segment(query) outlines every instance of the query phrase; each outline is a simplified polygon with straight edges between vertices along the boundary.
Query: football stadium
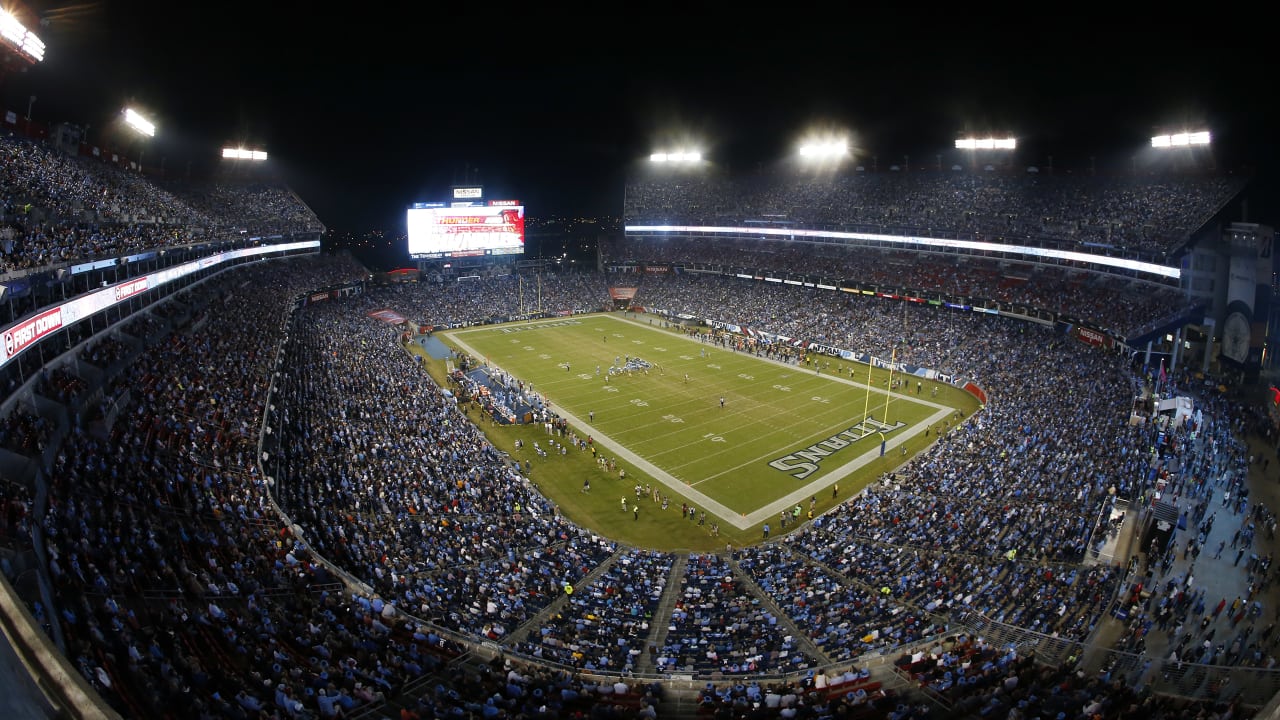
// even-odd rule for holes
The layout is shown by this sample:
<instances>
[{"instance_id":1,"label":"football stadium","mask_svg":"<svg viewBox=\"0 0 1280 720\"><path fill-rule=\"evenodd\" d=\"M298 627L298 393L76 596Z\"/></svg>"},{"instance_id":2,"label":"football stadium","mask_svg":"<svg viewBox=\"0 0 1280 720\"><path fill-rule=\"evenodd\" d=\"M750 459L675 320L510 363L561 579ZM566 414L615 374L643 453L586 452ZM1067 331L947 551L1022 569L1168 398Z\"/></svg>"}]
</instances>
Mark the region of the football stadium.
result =
<instances>
[{"instance_id":1,"label":"football stadium","mask_svg":"<svg viewBox=\"0 0 1280 720\"><path fill-rule=\"evenodd\" d=\"M588 267L525 256L526 207L471 183L407 209L409 268L392 278L326 246L326 226L292 188L265 173L172 183L62 127L7 114L0 143L4 172L0 459L0 607L8 709L20 718L855 718L866 720L945 718L1263 718L1277 715L1276 484L1268 474L1280 412L1265 390L1274 229L1242 218L1250 177L1215 167L1208 133L1153 137L1151 150L1177 153L1138 172L1067 173L1010 164L1004 140L960 140L930 167L861 164L815 175L789 166L736 174L676 152L638 166L618 189L623 230L602 238ZM39 51L36 39L5 29L9 54Z\"/></svg>"}]
</instances>

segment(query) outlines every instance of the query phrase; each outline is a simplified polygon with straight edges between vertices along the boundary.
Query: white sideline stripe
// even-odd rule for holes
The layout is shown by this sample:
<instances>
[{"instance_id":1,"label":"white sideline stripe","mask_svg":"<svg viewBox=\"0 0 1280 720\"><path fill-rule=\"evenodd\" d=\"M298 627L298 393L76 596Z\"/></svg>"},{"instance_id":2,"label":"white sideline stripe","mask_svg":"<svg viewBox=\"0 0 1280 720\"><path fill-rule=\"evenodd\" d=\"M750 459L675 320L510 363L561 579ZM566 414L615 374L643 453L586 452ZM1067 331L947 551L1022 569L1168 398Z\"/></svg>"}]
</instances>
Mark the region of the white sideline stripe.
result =
<instances>
[{"instance_id":1,"label":"white sideline stripe","mask_svg":"<svg viewBox=\"0 0 1280 720\"><path fill-rule=\"evenodd\" d=\"M789 509L815 495L817 491L843 479L879 457L879 445L781 498L744 515L735 512L631 451L558 405L554 411L576 425L590 431L594 442L607 448L671 489L695 501L700 508L740 530L744 530L775 517L784 509ZM899 393L890 393L895 397L939 409L928 420L886 440L886 454L954 412L953 408ZM449 333L453 339L473 357L485 357L463 341L459 336L465 332L492 331L491 325ZM651 326L615 317L611 313L587 317L606 317L616 321L654 330ZM832 375L827 378L866 389L867 385ZM752 356L759 360L770 361L786 367L799 368L788 363ZM535 325L563 321L562 317L528 324ZM506 372L501 367L490 361L487 366ZM698 341L681 336L684 341L699 345Z\"/></svg>"}]
</instances>

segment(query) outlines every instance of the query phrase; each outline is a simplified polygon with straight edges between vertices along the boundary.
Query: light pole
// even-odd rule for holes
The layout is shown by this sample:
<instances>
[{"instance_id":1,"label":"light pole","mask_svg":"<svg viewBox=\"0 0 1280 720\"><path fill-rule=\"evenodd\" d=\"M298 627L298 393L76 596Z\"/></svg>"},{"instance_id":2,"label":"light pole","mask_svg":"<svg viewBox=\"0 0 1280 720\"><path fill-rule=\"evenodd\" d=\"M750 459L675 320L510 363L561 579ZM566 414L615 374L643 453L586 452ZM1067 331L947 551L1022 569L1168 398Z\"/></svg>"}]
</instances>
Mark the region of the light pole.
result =
<instances>
[{"instance_id":1,"label":"light pole","mask_svg":"<svg viewBox=\"0 0 1280 720\"><path fill-rule=\"evenodd\" d=\"M139 152L139 159L138 161L140 174L144 174L145 138L153 137L155 133L155 125L131 108L125 108L123 115L126 124L137 132L142 137L139 141L142 145Z\"/></svg>"},{"instance_id":2,"label":"light pole","mask_svg":"<svg viewBox=\"0 0 1280 720\"><path fill-rule=\"evenodd\" d=\"M32 114L32 110L33 106L38 97L33 95L29 97L29 101L26 115L26 119L28 123L30 123Z\"/></svg>"}]
</instances>

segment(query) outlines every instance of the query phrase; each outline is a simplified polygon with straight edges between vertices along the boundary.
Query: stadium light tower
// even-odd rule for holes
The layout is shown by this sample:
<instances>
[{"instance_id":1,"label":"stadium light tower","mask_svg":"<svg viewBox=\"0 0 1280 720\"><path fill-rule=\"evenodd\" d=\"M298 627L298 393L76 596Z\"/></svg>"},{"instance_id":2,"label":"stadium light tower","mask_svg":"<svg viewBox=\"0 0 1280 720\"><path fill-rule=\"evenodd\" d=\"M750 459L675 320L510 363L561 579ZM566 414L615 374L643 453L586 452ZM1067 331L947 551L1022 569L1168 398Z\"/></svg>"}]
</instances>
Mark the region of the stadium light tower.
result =
<instances>
[{"instance_id":1,"label":"stadium light tower","mask_svg":"<svg viewBox=\"0 0 1280 720\"><path fill-rule=\"evenodd\" d=\"M1010 137L1000 138L990 137L984 138L962 137L955 141L955 149L968 150L1015 150L1017 145L1016 138Z\"/></svg>"},{"instance_id":2,"label":"stadium light tower","mask_svg":"<svg viewBox=\"0 0 1280 720\"><path fill-rule=\"evenodd\" d=\"M960 134L955 141L955 149L968 152L971 167L976 168L980 163L986 166L991 165L992 155L996 154L1004 156L1006 163L1011 160L1011 156L1017 147L1017 141L1013 135L999 136L990 135L982 137Z\"/></svg>"},{"instance_id":3,"label":"stadium light tower","mask_svg":"<svg viewBox=\"0 0 1280 720\"><path fill-rule=\"evenodd\" d=\"M268 158L268 152L261 150L253 150L240 147L224 147L222 151L223 169L232 174L242 174L248 176L258 172L258 168L265 167L265 162Z\"/></svg>"},{"instance_id":4,"label":"stadium light tower","mask_svg":"<svg viewBox=\"0 0 1280 720\"><path fill-rule=\"evenodd\" d=\"M674 151L660 151L652 153L649 158L651 163L657 165L665 164L676 165L696 165L703 162L703 157L701 151L697 150L676 150Z\"/></svg>"},{"instance_id":5,"label":"stadium light tower","mask_svg":"<svg viewBox=\"0 0 1280 720\"><path fill-rule=\"evenodd\" d=\"M45 44L38 36L29 30L9 11L0 9L0 41L24 62L33 65L44 60Z\"/></svg>"},{"instance_id":6,"label":"stadium light tower","mask_svg":"<svg viewBox=\"0 0 1280 720\"><path fill-rule=\"evenodd\" d=\"M224 159L243 160L248 160L254 162L260 162L268 159L268 155L265 151L255 150L249 150L241 148L231 148L230 147L222 149L222 156Z\"/></svg>"},{"instance_id":7,"label":"stadium light tower","mask_svg":"<svg viewBox=\"0 0 1280 720\"><path fill-rule=\"evenodd\" d=\"M824 171L834 171L851 158L852 153L848 136L837 131L816 130L811 132L801 139L796 149L796 160L800 166L811 170Z\"/></svg>"},{"instance_id":8,"label":"stadium light tower","mask_svg":"<svg viewBox=\"0 0 1280 720\"><path fill-rule=\"evenodd\" d=\"M24 72L44 59L45 45L43 41L26 27L10 10L0 8L0 85L10 73ZM32 119L32 108L38 97L30 94L25 119L26 125L29 131Z\"/></svg>"},{"instance_id":9,"label":"stadium light tower","mask_svg":"<svg viewBox=\"0 0 1280 720\"><path fill-rule=\"evenodd\" d=\"M1207 129L1188 129L1186 125L1181 124L1173 126L1156 127L1149 146L1136 152L1133 162L1133 171L1138 172L1140 160L1144 168L1212 169L1216 165L1212 145L1212 135Z\"/></svg>"},{"instance_id":10,"label":"stadium light tower","mask_svg":"<svg viewBox=\"0 0 1280 720\"><path fill-rule=\"evenodd\" d=\"M820 162L847 158L850 154L847 140L833 139L832 140L810 141L802 143L798 149L799 156L803 159Z\"/></svg>"},{"instance_id":11,"label":"stadium light tower","mask_svg":"<svg viewBox=\"0 0 1280 720\"><path fill-rule=\"evenodd\" d=\"M126 124L140 134L149 137L155 136L155 125L132 108L126 108L124 111L124 120Z\"/></svg>"},{"instance_id":12,"label":"stadium light tower","mask_svg":"<svg viewBox=\"0 0 1280 720\"><path fill-rule=\"evenodd\" d=\"M1211 144L1211 136L1208 130L1192 132L1185 132L1170 134L1158 135L1151 137L1151 148L1162 149L1197 146L1207 146Z\"/></svg>"},{"instance_id":13,"label":"stadium light tower","mask_svg":"<svg viewBox=\"0 0 1280 720\"><path fill-rule=\"evenodd\" d=\"M122 112L124 124L133 130L144 139L154 137L156 128L154 124L132 108L127 108ZM138 162L139 172L145 172L144 165L145 150L146 148L145 143L140 146Z\"/></svg>"}]
</instances>

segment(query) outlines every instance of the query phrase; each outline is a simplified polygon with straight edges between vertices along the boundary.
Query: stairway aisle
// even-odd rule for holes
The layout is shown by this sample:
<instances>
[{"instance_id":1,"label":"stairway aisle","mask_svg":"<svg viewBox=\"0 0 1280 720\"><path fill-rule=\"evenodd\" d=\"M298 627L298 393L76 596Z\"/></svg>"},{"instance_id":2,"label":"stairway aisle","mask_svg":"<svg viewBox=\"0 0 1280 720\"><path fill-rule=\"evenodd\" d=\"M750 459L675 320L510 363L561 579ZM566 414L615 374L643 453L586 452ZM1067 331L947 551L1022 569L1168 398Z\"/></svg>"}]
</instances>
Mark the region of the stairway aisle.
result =
<instances>
[{"instance_id":1,"label":"stairway aisle","mask_svg":"<svg viewBox=\"0 0 1280 720\"><path fill-rule=\"evenodd\" d=\"M541 611L503 637L499 644L505 647L512 647L531 632L539 627L548 618L560 612L568 602L571 596L566 593L562 593ZM607 560L599 564L580 580L574 588L575 592L584 591L623 555L630 550L624 547L620 547Z\"/></svg>"},{"instance_id":2,"label":"stairway aisle","mask_svg":"<svg viewBox=\"0 0 1280 720\"><path fill-rule=\"evenodd\" d=\"M755 581L753 577L739 566L736 560L731 557L727 560L735 575L749 592L761 602L777 620L778 624L786 630L796 641L798 649L816 660L819 666L831 665L834 661L810 638L808 634L800 630L793 621Z\"/></svg>"},{"instance_id":3,"label":"stairway aisle","mask_svg":"<svg viewBox=\"0 0 1280 720\"><path fill-rule=\"evenodd\" d=\"M668 581L658 607L650 620L650 632L645 644L646 652L642 653L636 664L636 673L646 674L655 672L654 659L658 650L664 645L669 630L671 614L676 603L683 593L685 571L688 557L688 553L677 553L668 576Z\"/></svg>"}]
</instances>

